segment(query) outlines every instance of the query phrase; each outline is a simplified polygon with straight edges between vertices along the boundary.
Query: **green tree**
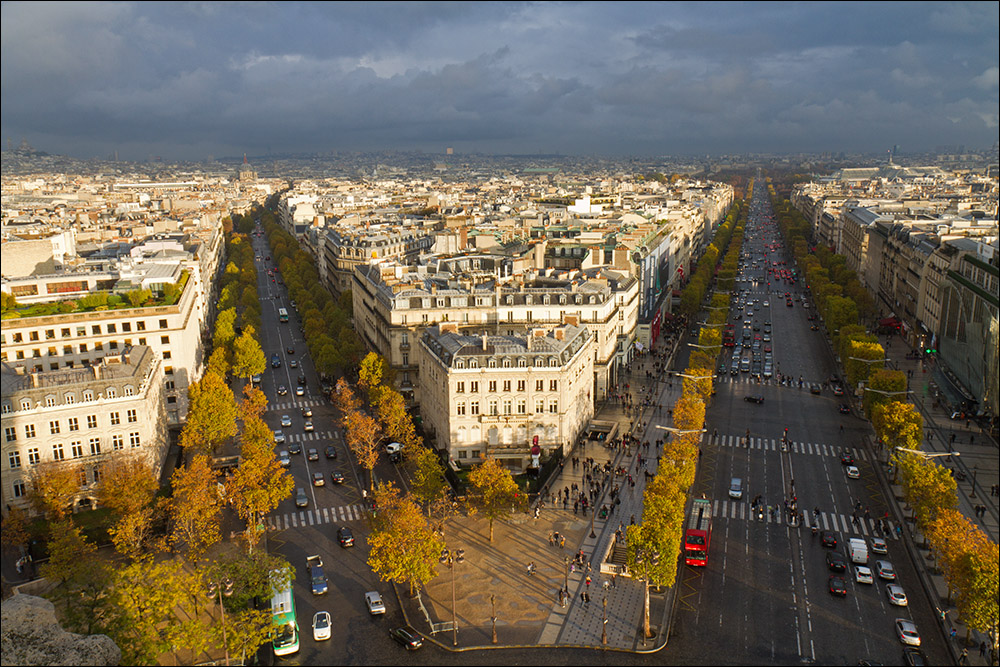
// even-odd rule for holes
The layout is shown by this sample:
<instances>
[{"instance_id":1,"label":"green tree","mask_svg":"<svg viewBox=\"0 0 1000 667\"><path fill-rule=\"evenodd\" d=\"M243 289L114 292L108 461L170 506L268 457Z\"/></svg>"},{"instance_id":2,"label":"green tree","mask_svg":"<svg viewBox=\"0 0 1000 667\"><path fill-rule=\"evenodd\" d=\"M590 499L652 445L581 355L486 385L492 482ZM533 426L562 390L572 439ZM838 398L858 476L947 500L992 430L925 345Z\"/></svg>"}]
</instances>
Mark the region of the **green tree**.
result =
<instances>
[{"instance_id":1,"label":"green tree","mask_svg":"<svg viewBox=\"0 0 1000 667\"><path fill-rule=\"evenodd\" d=\"M263 527L261 523L264 515L277 507L280 502L290 496L295 482L281 466L274 453L273 433L259 417L252 417L244 420L242 435L242 461L229 481L227 489L227 500L232 504L246 524L246 537L249 551L253 551L259 540Z\"/></svg>"},{"instance_id":2,"label":"green tree","mask_svg":"<svg viewBox=\"0 0 1000 667\"><path fill-rule=\"evenodd\" d=\"M133 308L137 308L141 306L152 298L152 292L148 289L135 289L127 292L126 291L125 298Z\"/></svg>"},{"instance_id":3,"label":"green tree","mask_svg":"<svg viewBox=\"0 0 1000 667\"><path fill-rule=\"evenodd\" d=\"M444 543L433 531L417 505L412 500L400 497L392 484L380 483L374 492L375 503L379 510L378 517L368 538L370 549L368 564L382 581L391 581L409 586L411 598L418 589L436 576L436 565L438 557L444 547Z\"/></svg>"},{"instance_id":4,"label":"green tree","mask_svg":"<svg viewBox=\"0 0 1000 667\"><path fill-rule=\"evenodd\" d=\"M190 562L197 562L206 551L221 539L220 489L207 454L195 454L185 467L176 469L172 475L173 494L169 506L171 522L169 540L174 549L182 552Z\"/></svg>"},{"instance_id":5,"label":"green tree","mask_svg":"<svg viewBox=\"0 0 1000 667\"><path fill-rule=\"evenodd\" d=\"M359 384L366 393L369 402L374 403L373 391L381 385L386 368L385 360L378 353L370 352L362 361L359 370Z\"/></svg>"},{"instance_id":6,"label":"green tree","mask_svg":"<svg viewBox=\"0 0 1000 667\"><path fill-rule=\"evenodd\" d=\"M429 517L432 505L443 498L448 487L443 466L439 456L430 447L416 446L411 453L411 459L414 465L411 492L426 506Z\"/></svg>"},{"instance_id":7,"label":"green tree","mask_svg":"<svg viewBox=\"0 0 1000 667\"><path fill-rule=\"evenodd\" d=\"M107 588L110 582L110 573L103 561L96 556L97 547L86 540L81 528L75 525L69 520L62 520L52 524L51 537L48 544L50 559L40 567L40 574L48 580L59 584L46 595L60 610L65 629L86 635L98 633L101 628L102 612Z\"/></svg>"},{"instance_id":8,"label":"green tree","mask_svg":"<svg viewBox=\"0 0 1000 667\"><path fill-rule=\"evenodd\" d=\"M267 366L266 356L251 331L245 329L241 335L236 339L233 348L233 364L232 369L234 377L248 379L254 375L263 373Z\"/></svg>"},{"instance_id":9,"label":"green tree","mask_svg":"<svg viewBox=\"0 0 1000 667\"><path fill-rule=\"evenodd\" d=\"M181 434L180 443L185 449L207 453L215 452L226 440L236 435L237 406L232 392L223 379L214 373L208 371L200 381L191 385L189 389L189 406L188 421Z\"/></svg>"},{"instance_id":10,"label":"green tree","mask_svg":"<svg viewBox=\"0 0 1000 667\"><path fill-rule=\"evenodd\" d=\"M489 521L489 540L492 544L494 533L494 521L510 516L523 502L516 483L509 470L493 458L489 458L473 467L470 473L468 479L474 502L478 510L483 512Z\"/></svg>"}]
</instances>

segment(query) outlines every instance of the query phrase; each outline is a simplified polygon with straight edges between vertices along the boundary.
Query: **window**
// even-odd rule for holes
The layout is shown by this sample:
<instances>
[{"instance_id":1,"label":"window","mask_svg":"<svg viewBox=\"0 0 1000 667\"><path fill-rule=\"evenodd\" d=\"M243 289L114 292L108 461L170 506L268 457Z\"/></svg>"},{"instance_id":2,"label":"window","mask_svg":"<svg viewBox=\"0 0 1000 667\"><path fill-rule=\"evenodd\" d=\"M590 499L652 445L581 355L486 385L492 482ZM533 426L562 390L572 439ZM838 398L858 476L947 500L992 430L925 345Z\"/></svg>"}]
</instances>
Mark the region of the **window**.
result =
<instances>
[{"instance_id":1,"label":"window","mask_svg":"<svg viewBox=\"0 0 1000 667\"><path fill-rule=\"evenodd\" d=\"M522 415L526 414L526 401L523 399L518 399L517 404L517 414Z\"/></svg>"},{"instance_id":2,"label":"window","mask_svg":"<svg viewBox=\"0 0 1000 667\"><path fill-rule=\"evenodd\" d=\"M162 329L167 329L168 327L168 321L165 319L160 319L159 322L159 328Z\"/></svg>"},{"instance_id":3,"label":"window","mask_svg":"<svg viewBox=\"0 0 1000 667\"><path fill-rule=\"evenodd\" d=\"M5 414L9 414L12 412L12 408L11 404L6 401L2 403L2 413Z\"/></svg>"},{"instance_id":4,"label":"window","mask_svg":"<svg viewBox=\"0 0 1000 667\"><path fill-rule=\"evenodd\" d=\"M107 333L111 334L116 333L117 333L117 329L116 324L110 322L107 326Z\"/></svg>"},{"instance_id":5,"label":"window","mask_svg":"<svg viewBox=\"0 0 1000 667\"><path fill-rule=\"evenodd\" d=\"M508 414L508 415L512 413L512 401L509 399L503 399L503 414Z\"/></svg>"},{"instance_id":6,"label":"window","mask_svg":"<svg viewBox=\"0 0 1000 667\"><path fill-rule=\"evenodd\" d=\"M544 391L544 380L536 380L535 392L539 392Z\"/></svg>"},{"instance_id":7,"label":"window","mask_svg":"<svg viewBox=\"0 0 1000 667\"><path fill-rule=\"evenodd\" d=\"M141 443L140 442L139 432L133 432L129 434L129 438L130 446L134 448L139 447Z\"/></svg>"},{"instance_id":8,"label":"window","mask_svg":"<svg viewBox=\"0 0 1000 667\"><path fill-rule=\"evenodd\" d=\"M110 412L110 422L112 426L116 426L120 424L120 413L116 412Z\"/></svg>"},{"instance_id":9,"label":"window","mask_svg":"<svg viewBox=\"0 0 1000 667\"><path fill-rule=\"evenodd\" d=\"M30 410L31 408L31 404L30 400L26 399L23 399L20 404L21 411L22 410Z\"/></svg>"},{"instance_id":10,"label":"window","mask_svg":"<svg viewBox=\"0 0 1000 667\"><path fill-rule=\"evenodd\" d=\"M458 416L464 416L466 413L466 405L464 401L456 403L457 413Z\"/></svg>"},{"instance_id":11,"label":"window","mask_svg":"<svg viewBox=\"0 0 1000 667\"><path fill-rule=\"evenodd\" d=\"M544 360L540 357L536 358L535 359L535 364L534 362L535 367L543 367L544 365Z\"/></svg>"},{"instance_id":12,"label":"window","mask_svg":"<svg viewBox=\"0 0 1000 667\"><path fill-rule=\"evenodd\" d=\"M137 321L136 324L137 331L145 331L146 329L145 322L143 321Z\"/></svg>"},{"instance_id":13,"label":"window","mask_svg":"<svg viewBox=\"0 0 1000 667\"><path fill-rule=\"evenodd\" d=\"M108 399L112 399L116 398L116 389L113 387L108 387L106 391L106 394Z\"/></svg>"},{"instance_id":14,"label":"window","mask_svg":"<svg viewBox=\"0 0 1000 667\"><path fill-rule=\"evenodd\" d=\"M124 449L124 444L123 435L117 434L112 436L112 446L113 450L118 451Z\"/></svg>"},{"instance_id":15,"label":"window","mask_svg":"<svg viewBox=\"0 0 1000 667\"><path fill-rule=\"evenodd\" d=\"M5 437L5 442L16 442L17 439L16 434L16 429L13 427L4 427Z\"/></svg>"},{"instance_id":16,"label":"window","mask_svg":"<svg viewBox=\"0 0 1000 667\"><path fill-rule=\"evenodd\" d=\"M479 401L470 401L470 415L475 416L480 414L479 407Z\"/></svg>"},{"instance_id":17,"label":"window","mask_svg":"<svg viewBox=\"0 0 1000 667\"><path fill-rule=\"evenodd\" d=\"M53 459L56 461L60 461L64 460L65 456L63 445L62 443L57 443L53 445Z\"/></svg>"},{"instance_id":18,"label":"window","mask_svg":"<svg viewBox=\"0 0 1000 667\"><path fill-rule=\"evenodd\" d=\"M30 439L36 436L35 426L32 424L26 424L25 427L25 437Z\"/></svg>"},{"instance_id":19,"label":"window","mask_svg":"<svg viewBox=\"0 0 1000 667\"><path fill-rule=\"evenodd\" d=\"M13 336L13 343L19 343L23 342L22 334L20 333L15 333Z\"/></svg>"},{"instance_id":20,"label":"window","mask_svg":"<svg viewBox=\"0 0 1000 667\"><path fill-rule=\"evenodd\" d=\"M96 415L87 415L87 428L97 428L97 419Z\"/></svg>"},{"instance_id":21,"label":"window","mask_svg":"<svg viewBox=\"0 0 1000 667\"><path fill-rule=\"evenodd\" d=\"M407 353L403 353L402 356L402 365L407 366L409 365L409 354Z\"/></svg>"},{"instance_id":22,"label":"window","mask_svg":"<svg viewBox=\"0 0 1000 667\"><path fill-rule=\"evenodd\" d=\"M503 361L503 367L505 368L509 368L511 367L511 363L510 359L505 358Z\"/></svg>"},{"instance_id":23,"label":"window","mask_svg":"<svg viewBox=\"0 0 1000 667\"><path fill-rule=\"evenodd\" d=\"M131 323L129 322L123 322L122 324L122 328L123 332L131 332Z\"/></svg>"},{"instance_id":24,"label":"window","mask_svg":"<svg viewBox=\"0 0 1000 667\"><path fill-rule=\"evenodd\" d=\"M473 381L471 382L470 383L470 387L471 393L477 393L479 392L478 381Z\"/></svg>"},{"instance_id":25,"label":"window","mask_svg":"<svg viewBox=\"0 0 1000 667\"><path fill-rule=\"evenodd\" d=\"M503 381L503 391L506 392L510 392L511 390L511 382L510 380L507 380Z\"/></svg>"},{"instance_id":26,"label":"window","mask_svg":"<svg viewBox=\"0 0 1000 667\"><path fill-rule=\"evenodd\" d=\"M488 367L491 368L495 368L497 367L496 360L491 358L488 362Z\"/></svg>"},{"instance_id":27,"label":"window","mask_svg":"<svg viewBox=\"0 0 1000 667\"><path fill-rule=\"evenodd\" d=\"M553 414L558 413L558 401L552 400L554 401L550 401L549 406L549 412Z\"/></svg>"},{"instance_id":28,"label":"window","mask_svg":"<svg viewBox=\"0 0 1000 667\"><path fill-rule=\"evenodd\" d=\"M88 347L86 343L82 343L79 345L79 349L81 353L85 353L88 351Z\"/></svg>"},{"instance_id":29,"label":"window","mask_svg":"<svg viewBox=\"0 0 1000 667\"><path fill-rule=\"evenodd\" d=\"M22 479L14 481L12 486L14 498L20 498L26 496L26 488Z\"/></svg>"},{"instance_id":30,"label":"window","mask_svg":"<svg viewBox=\"0 0 1000 667\"><path fill-rule=\"evenodd\" d=\"M162 357L164 360L168 360L172 358L172 353L168 350L169 351L165 351L162 353Z\"/></svg>"},{"instance_id":31,"label":"window","mask_svg":"<svg viewBox=\"0 0 1000 667\"><path fill-rule=\"evenodd\" d=\"M71 454L73 458L81 458L83 455L83 449L81 441L75 441L71 443Z\"/></svg>"},{"instance_id":32,"label":"window","mask_svg":"<svg viewBox=\"0 0 1000 667\"><path fill-rule=\"evenodd\" d=\"M527 365L525 359L521 358L522 359L518 359L518 364L517 364L519 368L523 368Z\"/></svg>"},{"instance_id":33,"label":"window","mask_svg":"<svg viewBox=\"0 0 1000 667\"><path fill-rule=\"evenodd\" d=\"M99 455L101 452L101 445L100 438L90 438L89 441L90 451L91 455Z\"/></svg>"},{"instance_id":34,"label":"window","mask_svg":"<svg viewBox=\"0 0 1000 667\"><path fill-rule=\"evenodd\" d=\"M59 421L49 421L50 430L51 435L60 434L60 426Z\"/></svg>"},{"instance_id":35,"label":"window","mask_svg":"<svg viewBox=\"0 0 1000 667\"><path fill-rule=\"evenodd\" d=\"M544 413L544 399L536 399L535 404L535 408L534 413L539 414Z\"/></svg>"},{"instance_id":36,"label":"window","mask_svg":"<svg viewBox=\"0 0 1000 667\"><path fill-rule=\"evenodd\" d=\"M92 401L94 400L94 396L92 391L88 390L86 390L83 394L83 401L86 402Z\"/></svg>"},{"instance_id":37,"label":"window","mask_svg":"<svg viewBox=\"0 0 1000 667\"><path fill-rule=\"evenodd\" d=\"M517 385L517 391L520 392L525 392L526 388L526 382L523 380L518 380Z\"/></svg>"},{"instance_id":38,"label":"window","mask_svg":"<svg viewBox=\"0 0 1000 667\"><path fill-rule=\"evenodd\" d=\"M8 456L9 458L9 465L10 469L19 469L21 466L20 452L18 450L14 450L9 452Z\"/></svg>"},{"instance_id":39,"label":"window","mask_svg":"<svg viewBox=\"0 0 1000 667\"><path fill-rule=\"evenodd\" d=\"M456 393L464 393L464 389L465 383L463 382L458 382L456 386Z\"/></svg>"},{"instance_id":40,"label":"window","mask_svg":"<svg viewBox=\"0 0 1000 667\"><path fill-rule=\"evenodd\" d=\"M93 325L92 328L92 335L100 335L101 333L101 326L99 325Z\"/></svg>"},{"instance_id":41,"label":"window","mask_svg":"<svg viewBox=\"0 0 1000 667\"><path fill-rule=\"evenodd\" d=\"M78 337L82 337L86 336L86 328L83 326L78 326L76 329L76 336Z\"/></svg>"},{"instance_id":42,"label":"window","mask_svg":"<svg viewBox=\"0 0 1000 667\"><path fill-rule=\"evenodd\" d=\"M95 465L92 469L92 479L95 484L99 483L100 479L100 467Z\"/></svg>"},{"instance_id":43,"label":"window","mask_svg":"<svg viewBox=\"0 0 1000 667\"><path fill-rule=\"evenodd\" d=\"M128 423L137 423L137 413L135 409L131 409L127 411L127 417Z\"/></svg>"},{"instance_id":44,"label":"window","mask_svg":"<svg viewBox=\"0 0 1000 667\"><path fill-rule=\"evenodd\" d=\"M80 487L87 487L87 476L85 468L81 467L78 471L78 480Z\"/></svg>"},{"instance_id":45,"label":"window","mask_svg":"<svg viewBox=\"0 0 1000 667\"><path fill-rule=\"evenodd\" d=\"M133 386L129 385L127 385L124 389L124 396L131 396L134 394L134 390Z\"/></svg>"},{"instance_id":46,"label":"window","mask_svg":"<svg viewBox=\"0 0 1000 667\"><path fill-rule=\"evenodd\" d=\"M549 391L554 392L558 390L558 381L556 380L550 380L549 385Z\"/></svg>"},{"instance_id":47,"label":"window","mask_svg":"<svg viewBox=\"0 0 1000 667\"><path fill-rule=\"evenodd\" d=\"M491 393L495 393L497 390L497 382L495 381L489 381L488 386L488 391Z\"/></svg>"},{"instance_id":48,"label":"window","mask_svg":"<svg viewBox=\"0 0 1000 667\"><path fill-rule=\"evenodd\" d=\"M74 404L75 402L75 394L69 393L64 396L64 403L68 405Z\"/></svg>"},{"instance_id":49,"label":"window","mask_svg":"<svg viewBox=\"0 0 1000 667\"><path fill-rule=\"evenodd\" d=\"M54 396L47 396L45 400L45 403L46 407L54 407L56 404L56 400Z\"/></svg>"},{"instance_id":50,"label":"window","mask_svg":"<svg viewBox=\"0 0 1000 667\"><path fill-rule=\"evenodd\" d=\"M169 345L170 341L169 336L165 335L161 336L160 343L164 345Z\"/></svg>"},{"instance_id":51,"label":"window","mask_svg":"<svg viewBox=\"0 0 1000 667\"><path fill-rule=\"evenodd\" d=\"M458 451L458 458L461 459L466 459L467 457L467 453L465 450L462 450Z\"/></svg>"}]
</instances>

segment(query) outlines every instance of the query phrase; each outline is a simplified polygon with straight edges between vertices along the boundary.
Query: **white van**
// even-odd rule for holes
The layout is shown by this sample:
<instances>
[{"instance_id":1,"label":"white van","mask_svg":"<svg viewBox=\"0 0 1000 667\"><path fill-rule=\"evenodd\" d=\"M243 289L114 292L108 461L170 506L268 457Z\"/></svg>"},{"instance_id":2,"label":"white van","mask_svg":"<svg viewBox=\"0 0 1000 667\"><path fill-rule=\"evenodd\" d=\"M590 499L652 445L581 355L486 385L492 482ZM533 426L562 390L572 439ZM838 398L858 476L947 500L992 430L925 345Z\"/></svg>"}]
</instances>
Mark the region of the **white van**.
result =
<instances>
[{"instance_id":1,"label":"white van","mask_svg":"<svg viewBox=\"0 0 1000 667\"><path fill-rule=\"evenodd\" d=\"M849 555L853 563L860 564L866 564L869 558L867 544L863 538L849 538L848 549Z\"/></svg>"},{"instance_id":2,"label":"white van","mask_svg":"<svg viewBox=\"0 0 1000 667\"><path fill-rule=\"evenodd\" d=\"M743 494L743 483L741 478L735 477L731 479L731 482L729 492L729 496L734 499L741 499Z\"/></svg>"}]
</instances>

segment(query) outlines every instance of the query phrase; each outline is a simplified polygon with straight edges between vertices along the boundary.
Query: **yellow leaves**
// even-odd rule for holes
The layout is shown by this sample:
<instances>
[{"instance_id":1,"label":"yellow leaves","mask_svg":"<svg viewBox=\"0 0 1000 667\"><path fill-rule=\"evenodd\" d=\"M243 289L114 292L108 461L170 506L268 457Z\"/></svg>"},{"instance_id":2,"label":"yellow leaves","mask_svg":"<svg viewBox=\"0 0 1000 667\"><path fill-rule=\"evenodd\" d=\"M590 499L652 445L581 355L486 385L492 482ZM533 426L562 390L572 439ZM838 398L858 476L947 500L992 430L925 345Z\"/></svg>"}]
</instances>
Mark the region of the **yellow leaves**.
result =
<instances>
[{"instance_id":1,"label":"yellow leaves","mask_svg":"<svg viewBox=\"0 0 1000 667\"><path fill-rule=\"evenodd\" d=\"M416 504L407 497L402 497L398 489L391 483L379 483L372 493L378 510L373 520L373 530L368 539L370 550L368 564L381 580L409 584L412 591L436 576L436 566L437 558L444 545L434 532Z\"/></svg>"},{"instance_id":2,"label":"yellow leaves","mask_svg":"<svg viewBox=\"0 0 1000 667\"><path fill-rule=\"evenodd\" d=\"M489 518L490 526L490 542L492 542L494 519L509 515L516 505L520 497L519 490L509 470L494 459L490 458L472 468L468 480L478 508Z\"/></svg>"},{"instance_id":3,"label":"yellow leaves","mask_svg":"<svg viewBox=\"0 0 1000 667\"><path fill-rule=\"evenodd\" d=\"M872 410L871 420L877 435L885 445L891 449L898 447L919 450L921 446L923 434L923 417L912 404L899 401L891 401L875 405Z\"/></svg>"}]
</instances>

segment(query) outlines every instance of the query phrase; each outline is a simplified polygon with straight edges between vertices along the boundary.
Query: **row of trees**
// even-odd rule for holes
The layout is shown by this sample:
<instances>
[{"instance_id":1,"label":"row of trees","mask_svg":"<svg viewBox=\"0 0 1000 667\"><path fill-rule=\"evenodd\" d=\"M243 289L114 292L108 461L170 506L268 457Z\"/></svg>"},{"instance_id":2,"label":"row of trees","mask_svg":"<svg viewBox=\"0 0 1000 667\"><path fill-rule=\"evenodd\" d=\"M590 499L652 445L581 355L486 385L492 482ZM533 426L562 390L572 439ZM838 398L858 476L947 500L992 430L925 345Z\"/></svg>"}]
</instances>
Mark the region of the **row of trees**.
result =
<instances>
[{"instance_id":1,"label":"row of trees","mask_svg":"<svg viewBox=\"0 0 1000 667\"><path fill-rule=\"evenodd\" d=\"M679 558L683 547L682 538L687 496L696 476L701 436L704 429L706 407L713 392L712 372L722 349L720 327L726 321L729 299L727 293L712 294L708 323L699 331L699 347L690 356L688 367L682 375L682 396L674 403L672 429L664 444L656 475L645 487L642 521L627 528L627 565L630 571L644 579L644 631L649 637L649 585L670 587L675 583ZM743 237L747 206L737 203L730 211L681 295L681 312L692 318L704 305L705 299L718 269L718 281L731 289ZM720 251L725 253L723 261L719 261Z\"/></svg>"},{"instance_id":2,"label":"row of trees","mask_svg":"<svg viewBox=\"0 0 1000 667\"><path fill-rule=\"evenodd\" d=\"M957 483L948 468L921 454L924 437L924 420L918 409L911 402L897 399L909 395L908 379L905 373L885 368L885 350L860 322L873 320L877 312L873 299L846 265L846 258L822 246L813 248L809 246L810 228L808 221L784 199L778 199L772 186L770 191L782 231L806 280L818 312L833 335L833 344L840 356L849 386L864 386L863 409L873 426L879 445L887 450L907 504L912 508L914 521L934 553L949 590L949 600L957 592L956 604L968 631L975 630L990 634L996 651L1000 618L1000 549L983 531L958 511Z\"/></svg>"}]
</instances>

